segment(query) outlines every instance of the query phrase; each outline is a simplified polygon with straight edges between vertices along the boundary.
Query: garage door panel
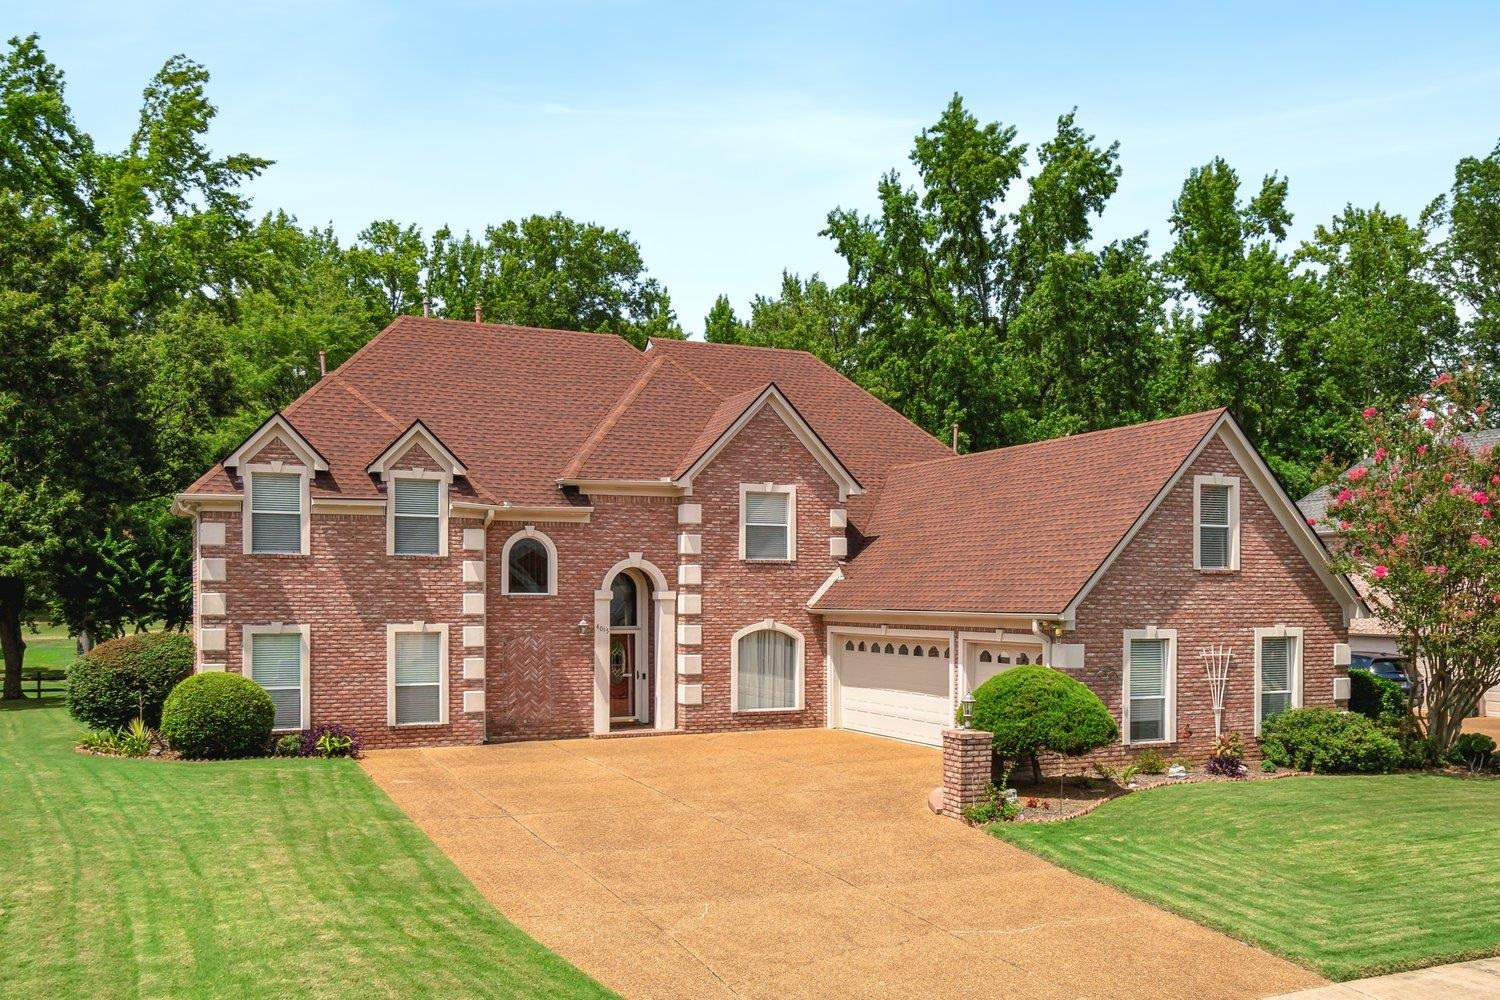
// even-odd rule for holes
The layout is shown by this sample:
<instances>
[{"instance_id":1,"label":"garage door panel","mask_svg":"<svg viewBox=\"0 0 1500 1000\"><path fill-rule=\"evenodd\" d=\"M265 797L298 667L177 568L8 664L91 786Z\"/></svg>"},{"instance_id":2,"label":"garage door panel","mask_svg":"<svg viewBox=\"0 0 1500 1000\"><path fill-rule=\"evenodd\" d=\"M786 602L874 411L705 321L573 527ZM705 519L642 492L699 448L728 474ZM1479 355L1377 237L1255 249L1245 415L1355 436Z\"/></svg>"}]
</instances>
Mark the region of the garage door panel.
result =
<instances>
[{"instance_id":1,"label":"garage door panel","mask_svg":"<svg viewBox=\"0 0 1500 1000\"><path fill-rule=\"evenodd\" d=\"M841 728L936 746L941 745L941 730L952 723L952 711L949 696L949 664L947 658L841 650L837 667L840 688L836 716Z\"/></svg>"}]
</instances>

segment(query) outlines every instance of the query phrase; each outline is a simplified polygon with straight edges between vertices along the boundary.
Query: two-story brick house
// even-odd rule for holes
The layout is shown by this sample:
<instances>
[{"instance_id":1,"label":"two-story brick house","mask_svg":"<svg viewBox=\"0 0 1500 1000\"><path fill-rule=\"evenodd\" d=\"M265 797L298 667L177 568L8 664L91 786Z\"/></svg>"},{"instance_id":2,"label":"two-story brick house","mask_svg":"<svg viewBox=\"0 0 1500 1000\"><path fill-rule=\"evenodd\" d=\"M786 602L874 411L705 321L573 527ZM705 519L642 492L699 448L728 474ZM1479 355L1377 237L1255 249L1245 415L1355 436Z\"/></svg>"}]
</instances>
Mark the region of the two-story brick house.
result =
<instances>
[{"instance_id":1,"label":"two-story brick house","mask_svg":"<svg viewBox=\"0 0 1500 1000\"><path fill-rule=\"evenodd\" d=\"M1340 697L1347 623L1362 607L1346 581L1327 572L1320 544L1229 417L1216 412L960 457L816 359L800 352L658 340L641 352L617 337L403 317L261 428L177 499L195 523L198 669L242 671L272 692L279 729L338 722L357 727L371 747L619 733L830 725L934 744L969 689L1016 663L1045 662L1084 679L1125 722L1126 738L1201 754L1215 728L1201 656L1210 646L1231 657L1224 727L1251 733L1262 715L1291 704L1332 704Z\"/></svg>"}]
</instances>

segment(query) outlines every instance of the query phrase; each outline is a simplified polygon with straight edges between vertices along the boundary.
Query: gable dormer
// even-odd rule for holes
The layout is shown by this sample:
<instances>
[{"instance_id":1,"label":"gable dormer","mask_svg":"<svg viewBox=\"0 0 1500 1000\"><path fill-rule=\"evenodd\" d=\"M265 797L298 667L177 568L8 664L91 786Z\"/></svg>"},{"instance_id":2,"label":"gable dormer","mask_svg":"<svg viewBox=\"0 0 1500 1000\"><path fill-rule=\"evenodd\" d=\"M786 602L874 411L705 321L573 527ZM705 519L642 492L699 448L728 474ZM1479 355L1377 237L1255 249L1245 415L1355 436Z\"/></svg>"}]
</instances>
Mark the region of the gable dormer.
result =
<instances>
[{"instance_id":1,"label":"gable dormer","mask_svg":"<svg viewBox=\"0 0 1500 1000\"><path fill-rule=\"evenodd\" d=\"M448 551L449 489L456 477L467 475L467 469L454 453L421 422L417 419L365 468L387 485L387 550L389 555L421 557L446 556Z\"/></svg>"},{"instance_id":2,"label":"gable dormer","mask_svg":"<svg viewBox=\"0 0 1500 1000\"><path fill-rule=\"evenodd\" d=\"M246 497L243 552L256 555L307 555L310 541L310 485L312 477L329 469L328 460L284 417L278 412L266 421L223 461L224 467L240 477Z\"/></svg>"}]
</instances>

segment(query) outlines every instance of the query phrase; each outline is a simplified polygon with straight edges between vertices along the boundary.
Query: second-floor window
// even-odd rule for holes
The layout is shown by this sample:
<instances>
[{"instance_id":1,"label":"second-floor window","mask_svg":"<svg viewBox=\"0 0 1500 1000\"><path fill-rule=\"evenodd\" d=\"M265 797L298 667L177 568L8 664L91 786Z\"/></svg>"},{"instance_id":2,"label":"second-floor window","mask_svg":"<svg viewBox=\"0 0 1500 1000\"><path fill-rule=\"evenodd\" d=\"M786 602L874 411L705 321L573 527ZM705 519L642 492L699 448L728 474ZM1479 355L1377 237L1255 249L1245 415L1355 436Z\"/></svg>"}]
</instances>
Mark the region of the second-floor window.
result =
<instances>
[{"instance_id":1,"label":"second-floor window","mask_svg":"<svg viewBox=\"0 0 1500 1000\"><path fill-rule=\"evenodd\" d=\"M302 476L298 473L252 471L250 475L250 552L258 554L296 554L303 552L302 509L303 497Z\"/></svg>"},{"instance_id":2,"label":"second-floor window","mask_svg":"<svg viewBox=\"0 0 1500 1000\"><path fill-rule=\"evenodd\" d=\"M398 555L438 555L441 551L441 484L438 480L396 477L392 481L393 552Z\"/></svg>"},{"instance_id":3,"label":"second-floor window","mask_svg":"<svg viewBox=\"0 0 1500 1000\"><path fill-rule=\"evenodd\" d=\"M1196 536L1195 540L1196 568L1203 570L1237 570L1239 563L1238 515L1238 481L1234 477L1216 476L1198 476L1195 481Z\"/></svg>"},{"instance_id":4,"label":"second-floor window","mask_svg":"<svg viewBox=\"0 0 1500 1000\"><path fill-rule=\"evenodd\" d=\"M741 555L743 559L753 561L782 561L795 559L795 490L791 487L778 487L767 484L762 487L745 486L741 492Z\"/></svg>"}]
</instances>

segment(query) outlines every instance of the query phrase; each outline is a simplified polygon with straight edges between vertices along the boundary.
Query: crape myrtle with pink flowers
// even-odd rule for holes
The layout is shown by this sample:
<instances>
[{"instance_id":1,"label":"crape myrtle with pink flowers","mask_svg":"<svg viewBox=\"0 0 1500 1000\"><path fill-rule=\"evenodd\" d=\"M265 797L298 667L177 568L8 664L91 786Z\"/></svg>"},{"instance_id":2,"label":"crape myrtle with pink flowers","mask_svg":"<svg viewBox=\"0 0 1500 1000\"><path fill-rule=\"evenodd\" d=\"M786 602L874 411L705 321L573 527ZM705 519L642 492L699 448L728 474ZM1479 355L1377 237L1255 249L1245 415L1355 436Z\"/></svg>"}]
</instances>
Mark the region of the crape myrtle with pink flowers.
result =
<instances>
[{"instance_id":1,"label":"crape myrtle with pink flowers","mask_svg":"<svg viewBox=\"0 0 1500 1000\"><path fill-rule=\"evenodd\" d=\"M1463 719L1473 712L1484 691L1500 682L1500 509L1500 455L1491 447L1472 447L1465 435L1486 425L1489 403L1480 400L1478 372L1440 375L1425 392L1394 413L1371 408L1364 410L1367 461L1333 478L1327 516L1343 540L1331 564L1338 571L1360 575L1370 584L1370 610L1399 635L1409 662L1422 664L1424 679L1413 722L1426 730L1432 752L1440 756L1455 743Z\"/></svg>"}]
</instances>

